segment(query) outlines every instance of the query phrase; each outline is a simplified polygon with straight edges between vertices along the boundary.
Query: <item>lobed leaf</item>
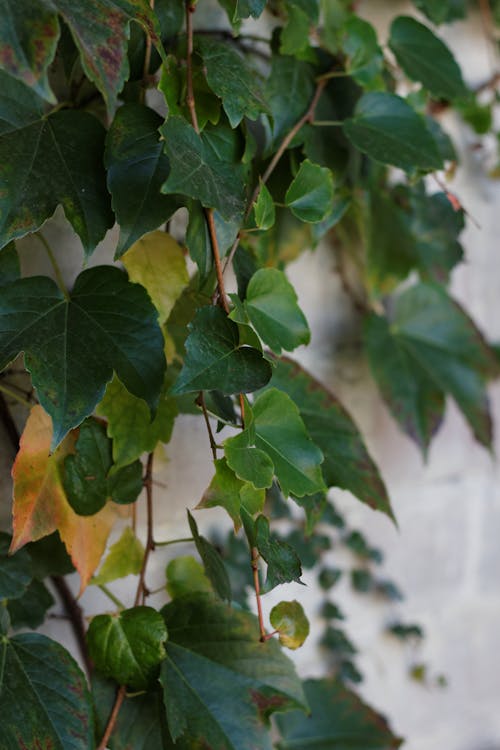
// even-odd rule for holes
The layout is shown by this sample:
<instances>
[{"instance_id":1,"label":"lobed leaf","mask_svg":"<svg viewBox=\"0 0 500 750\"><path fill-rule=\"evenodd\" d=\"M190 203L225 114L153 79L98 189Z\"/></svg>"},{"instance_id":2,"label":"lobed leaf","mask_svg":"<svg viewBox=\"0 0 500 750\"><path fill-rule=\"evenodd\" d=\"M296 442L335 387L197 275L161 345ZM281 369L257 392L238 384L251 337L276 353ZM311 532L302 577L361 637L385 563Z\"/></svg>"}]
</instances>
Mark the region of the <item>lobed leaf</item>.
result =
<instances>
[{"instance_id":1,"label":"lobed leaf","mask_svg":"<svg viewBox=\"0 0 500 750\"><path fill-rule=\"evenodd\" d=\"M106 137L105 164L107 171L107 185L112 197L112 204L120 229L120 234L115 257L119 257L146 233L156 229L163 223L169 220L180 204L178 197L160 194L161 187L167 178L169 170L168 159L163 150L163 144L159 138L158 129L162 123L161 117L148 107L135 103L127 103L118 110Z\"/></svg>"},{"instance_id":2,"label":"lobed leaf","mask_svg":"<svg viewBox=\"0 0 500 750\"><path fill-rule=\"evenodd\" d=\"M218 390L225 394L252 392L266 384L271 376L271 367L258 350L249 346L240 346L238 326L226 317L221 308L214 306L206 306L197 310L194 320L188 325L190 333L186 342L186 355L183 368L171 391L172 395L203 390Z\"/></svg>"},{"instance_id":3,"label":"lobed leaf","mask_svg":"<svg viewBox=\"0 0 500 750\"><path fill-rule=\"evenodd\" d=\"M94 747L93 740L94 728L93 711L85 677L74 660L64 648L54 641L42 635L27 633L8 638L0 634L0 692L2 699L2 710L0 714L0 733L2 750L37 750L42 747L57 750L90 750Z\"/></svg>"},{"instance_id":4,"label":"lobed leaf","mask_svg":"<svg viewBox=\"0 0 500 750\"><path fill-rule=\"evenodd\" d=\"M162 609L169 633L166 660L162 663L160 679L164 692L164 700L169 729L173 741L182 748L200 749L208 745L214 750L271 750L272 742L264 720L273 712L305 707L302 689L291 662L283 654L276 642L259 643L257 619L251 614L233 609L209 596L199 595L177 599Z\"/></svg>"},{"instance_id":5,"label":"lobed leaf","mask_svg":"<svg viewBox=\"0 0 500 750\"><path fill-rule=\"evenodd\" d=\"M68 300L52 280L46 277L33 277L20 279L3 288L0 303L0 369L10 363L20 351L24 351L26 367L30 371L40 402L53 419L54 429L52 448L56 447L71 428L81 423L93 410L101 398L114 369L129 391L147 402L152 411L156 408L162 384L165 367L162 335L157 323L157 314L144 289L129 282L124 272L109 266L101 266L84 270L77 279Z\"/></svg>"},{"instance_id":6,"label":"lobed leaf","mask_svg":"<svg viewBox=\"0 0 500 750\"><path fill-rule=\"evenodd\" d=\"M67 500L62 483L62 465L66 456L74 450L77 435L70 433L54 453L50 453L52 433L50 418L40 406L35 406L31 411L21 437L20 446L12 471L14 485L12 553L29 542L35 541L58 531L74 564L80 575L82 592L87 585L103 554L108 536L115 519L115 509L109 503L96 515L89 517L78 516L72 509Z\"/></svg>"},{"instance_id":7,"label":"lobed leaf","mask_svg":"<svg viewBox=\"0 0 500 750\"><path fill-rule=\"evenodd\" d=\"M126 685L135 690L144 690L153 682L161 662L165 657L165 643L168 636L163 617L151 607L137 606L123 611L116 615L97 615L91 621L87 634L89 653L96 668L103 676L110 677L120 685Z\"/></svg>"},{"instance_id":8,"label":"lobed leaf","mask_svg":"<svg viewBox=\"0 0 500 750\"><path fill-rule=\"evenodd\" d=\"M113 222L102 159L103 155L105 130L95 117L83 111L62 110L43 118L23 124L0 137L0 246L36 230L52 215L58 205L62 205L66 216L81 239L86 254L90 255Z\"/></svg>"},{"instance_id":9,"label":"lobed leaf","mask_svg":"<svg viewBox=\"0 0 500 750\"><path fill-rule=\"evenodd\" d=\"M425 122L405 100L394 94L382 92L371 92L363 95L358 102L353 117L343 123L343 131L355 147L376 161L399 167L408 172L416 170L433 171L442 167L442 160L439 154L434 139L426 127Z\"/></svg>"}]
</instances>

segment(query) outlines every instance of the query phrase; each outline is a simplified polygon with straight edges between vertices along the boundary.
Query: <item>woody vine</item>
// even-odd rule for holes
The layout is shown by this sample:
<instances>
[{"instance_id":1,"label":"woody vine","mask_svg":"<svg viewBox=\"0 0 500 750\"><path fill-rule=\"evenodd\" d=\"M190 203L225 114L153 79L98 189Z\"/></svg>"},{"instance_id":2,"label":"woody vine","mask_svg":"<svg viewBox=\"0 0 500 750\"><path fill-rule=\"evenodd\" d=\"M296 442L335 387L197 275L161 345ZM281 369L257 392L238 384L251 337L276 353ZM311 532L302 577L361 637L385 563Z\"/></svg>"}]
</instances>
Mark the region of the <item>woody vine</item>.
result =
<instances>
[{"instance_id":1,"label":"woody vine","mask_svg":"<svg viewBox=\"0 0 500 750\"><path fill-rule=\"evenodd\" d=\"M492 131L497 74L473 92L437 27L479 11L489 31L498 13L495 5L415 1L415 15L395 15L385 49L359 7L345 0L223 0L212 5L226 21L207 29L206 0L86 0L19 3L6 0L0 33L0 414L14 451L11 526L0 537L0 750L49 747L79 750L183 748L336 748L347 734L355 747L396 748L402 743L385 720L358 698L354 647L340 624L344 615L328 595L342 572L321 562L334 537L353 552L358 561L349 573L354 590L398 599L399 589L374 571L383 556L358 530L348 528L332 501L332 488L348 489L354 498L396 520L386 487L356 425L337 397L289 355L310 340L309 326L286 274L286 264L321 241L331 243L344 289L358 315L364 350L382 397L399 426L425 454L443 419L447 395L455 400L479 443L491 447L492 427L486 393L487 381L498 374L498 355L447 289L451 271L463 259L459 236L468 217L450 182L457 159L452 141L438 122L441 111L452 108L480 137ZM169 442L177 415L196 414L206 430L214 474L201 499L186 497L188 537L158 539L154 515L154 451ZM300 601L283 599L265 620L260 600L271 590L302 578L302 569L315 567L326 597L321 610L331 675L302 682L285 650L301 648L311 628ZM43 226L59 205L83 246L86 265L69 288ZM83 670L61 644L36 632L53 604L52 590L60 596L77 638ZM173 556L166 569L161 610L151 606L148 573L151 556L183 542L194 554ZM111 608L87 619L64 576L77 570L82 587L99 586ZM207 539L198 530L199 510L224 507L235 528L226 539ZM30 234L51 263L51 276L22 275L18 252ZM119 232L113 264L85 267L98 243L114 224ZM138 577L132 607L119 601L113 582L130 574ZM422 637L417 624L394 623L390 631L399 638ZM136 521L137 503L146 506L145 541ZM288 518L287 537L272 528L276 518ZM121 530L116 542L107 544L112 528Z\"/></svg>"}]
</instances>

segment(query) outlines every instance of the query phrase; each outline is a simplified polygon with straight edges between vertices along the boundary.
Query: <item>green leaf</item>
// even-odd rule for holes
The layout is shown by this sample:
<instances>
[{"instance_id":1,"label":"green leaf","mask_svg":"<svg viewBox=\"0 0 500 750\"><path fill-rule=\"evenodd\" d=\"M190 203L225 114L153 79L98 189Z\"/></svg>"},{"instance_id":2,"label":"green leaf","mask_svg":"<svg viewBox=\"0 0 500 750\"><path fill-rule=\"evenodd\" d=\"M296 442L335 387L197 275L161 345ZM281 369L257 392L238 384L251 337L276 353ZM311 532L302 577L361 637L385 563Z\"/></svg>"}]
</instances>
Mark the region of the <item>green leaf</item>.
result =
<instances>
[{"instance_id":1,"label":"green leaf","mask_svg":"<svg viewBox=\"0 0 500 750\"><path fill-rule=\"evenodd\" d=\"M307 110L312 98L315 86L314 81L314 69L310 65L291 56L272 55L271 72L268 79L265 94L272 116L272 141L275 146Z\"/></svg>"},{"instance_id":2,"label":"green leaf","mask_svg":"<svg viewBox=\"0 0 500 750\"><path fill-rule=\"evenodd\" d=\"M75 43L80 53L83 70L103 95L109 110L114 111L118 94L122 88L129 71L126 53L130 21L137 21L151 37L155 44L159 44L159 26L147 0L93 0L85 5L76 4L69 0L51 0L50 13L42 6L46 15L44 24L32 24L27 28L30 35L27 40L29 46L36 51L35 62L45 70L52 59L59 34L59 26L56 13L58 12L71 31ZM30 0L30 4L36 7L33 11L35 18L40 15L40 3ZM42 45L42 55L36 42L39 38ZM26 73L22 78L30 83ZM10 1L11 8L15 4Z\"/></svg>"},{"instance_id":3,"label":"green leaf","mask_svg":"<svg viewBox=\"0 0 500 750\"><path fill-rule=\"evenodd\" d=\"M162 694L158 689L149 692L126 696L119 711L113 731L107 746L112 750L170 750L171 746L164 716L165 712L163 707ZM106 680L94 673L92 677L92 692L96 715L96 738L100 739L103 735L116 699L116 683L110 680Z\"/></svg>"},{"instance_id":4,"label":"green leaf","mask_svg":"<svg viewBox=\"0 0 500 750\"><path fill-rule=\"evenodd\" d=\"M188 283L189 279L183 251L179 244L168 233L161 231L156 231L150 233L135 243L122 258L123 263L131 281L142 285L148 293L159 314L159 325L165 324L177 300Z\"/></svg>"},{"instance_id":5,"label":"green leaf","mask_svg":"<svg viewBox=\"0 0 500 750\"><path fill-rule=\"evenodd\" d=\"M341 41L342 49L347 57L346 70L355 81L364 87L380 87L382 80L381 76L384 65L384 58L378 43L376 31L371 24L358 16L352 15L347 19L343 25L344 36Z\"/></svg>"},{"instance_id":6,"label":"green leaf","mask_svg":"<svg viewBox=\"0 0 500 750\"><path fill-rule=\"evenodd\" d=\"M165 655L165 643L167 639L167 630L160 614L150 607L140 606L121 611L118 615L98 615L92 619L87 634L87 639L90 655L97 669L103 676L110 677L121 685L126 685L135 690L144 690L153 682L158 673L158 668Z\"/></svg>"},{"instance_id":7,"label":"green leaf","mask_svg":"<svg viewBox=\"0 0 500 750\"><path fill-rule=\"evenodd\" d=\"M337 486L350 491L363 502L374 508L382 511L393 517L387 490L376 466L368 453L362 437L352 418L335 396L322 384L299 365L290 360L280 360L274 369L271 385L287 393L298 407L300 414L311 437L324 454L323 475L327 486Z\"/></svg>"},{"instance_id":8,"label":"green leaf","mask_svg":"<svg viewBox=\"0 0 500 750\"><path fill-rule=\"evenodd\" d=\"M264 722L271 712L305 708L301 685L295 674L294 668L275 641L260 643L257 618L249 613L232 609L208 596L193 596L176 600L162 609L170 636L167 646L167 657L162 665L160 679L164 692L164 700L169 728L173 741L182 749L208 746L214 750L271 750L272 742Z\"/></svg>"},{"instance_id":9,"label":"green leaf","mask_svg":"<svg viewBox=\"0 0 500 750\"><path fill-rule=\"evenodd\" d=\"M413 360L391 331L389 322L380 316L372 315L367 319L365 326L364 340L371 369L382 395L394 417L402 429L407 434L418 444L425 456L431 440L442 422L444 411L444 395L442 391L419 364Z\"/></svg>"},{"instance_id":10,"label":"green leaf","mask_svg":"<svg viewBox=\"0 0 500 750\"><path fill-rule=\"evenodd\" d=\"M139 459L130 464L119 468L113 467L108 476L108 492L110 497L115 503L125 505L133 503L136 501L144 486L143 479L143 466Z\"/></svg>"},{"instance_id":11,"label":"green leaf","mask_svg":"<svg viewBox=\"0 0 500 750\"><path fill-rule=\"evenodd\" d=\"M0 714L0 734L3 750L37 750L43 747L58 750L88 750L93 747L93 712L85 677L76 663L67 651L57 643L41 635L29 633L16 636L10 639L0 636L0 662L4 666L0 672L0 693L2 697L2 710Z\"/></svg>"},{"instance_id":12,"label":"green leaf","mask_svg":"<svg viewBox=\"0 0 500 750\"><path fill-rule=\"evenodd\" d=\"M81 423L93 410L102 397L105 385L114 370L127 388L136 396L144 399L152 410L156 407L163 380L165 365L162 335L157 323L157 314L144 289L128 282L126 275L115 267L99 266L83 271L77 278L70 298L66 299L53 281L46 277L23 278L3 288L0 303L0 370L9 364L20 351L25 351L25 361L42 405L52 418L54 427L52 448L56 447L71 428Z\"/></svg>"},{"instance_id":13,"label":"green leaf","mask_svg":"<svg viewBox=\"0 0 500 750\"><path fill-rule=\"evenodd\" d=\"M331 210L333 201L333 177L331 172L328 168L317 165L306 159L301 164L298 172L288 189L285 196L285 202L295 216L302 221L313 223L323 221Z\"/></svg>"},{"instance_id":14,"label":"green leaf","mask_svg":"<svg viewBox=\"0 0 500 750\"><path fill-rule=\"evenodd\" d=\"M434 97L452 100L467 96L468 90L463 81L461 70L447 45L432 32L429 28L408 16L398 16L392 23L390 31L389 45L399 64L408 77L421 83Z\"/></svg>"},{"instance_id":15,"label":"green leaf","mask_svg":"<svg viewBox=\"0 0 500 750\"><path fill-rule=\"evenodd\" d=\"M221 556L217 550L206 538L199 534L196 522L191 513L187 510L189 524L196 548L200 556L207 576L217 596L222 600L231 601L231 587L229 578L223 561Z\"/></svg>"},{"instance_id":16,"label":"green leaf","mask_svg":"<svg viewBox=\"0 0 500 750\"><path fill-rule=\"evenodd\" d=\"M139 575L144 557L144 549L142 544L136 536L131 528L127 526L123 531L121 536L110 548L108 553L97 574L91 579L91 583L95 585L103 585L129 575Z\"/></svg>"},{"instance_id":17,"label":"green leaf","mask_svg":"<svg viewBox=\"0 0 500 750\"><path fill-rule=\"evenodd\" d=\"M181 204L175 196L162 195L160 190L168 175L169 170L168 159L163 151L163 144L159 139L158 130L163 120L151 109L140 104L134 103L122 106L118 111L107 134L105 154L105 165L107 169L107 184L112 197L112 204L121 230L115 257L120 256L146 233L155 229L170 218Z\"/></svg>"},{"instance_id":18,"label":"green leaf","mask_svg":"<svg viewBox=\"0 0 500 750\"><path fill-rule=\"evenodd\" d=\"M413 0L413 4L435 24L448 23L457 20L465 18L466 12L466 4L465 0L449 0L445 3L440 0Z\"/></svg>"},{"instance_id":19,"label":"green leaf","mask_svg":"<svg viewBox=\"0 0 500 750\"><path fill-rule=\"evenodd\" d=\"M366 337L370 362L374 375L391 410L403 428L425 451L435 426L439 423L442 411L442 392L447 393L453 397L467 420L477 440L488 447L491 443L491 420L484 382L497 368L492 353L474 324L457 303L453 301L441 287L430 284L418 284L403 292L396 300L393 319L390 324L382 318L372 315L367 322Z\"/></svg>"},{"instance_id":20,"label":"green leaf","mask_svg":"<svg viewBox=\"0 0 500 750\"><path fill-rule=\"evenodd\" d=\"M263 81L260 75L248 65L244 56L231 43L217 41L213 39L197 37L196 42L196 49L201 56L205 68L207 81L213 92L221 99L231 127L236 128L244 117L254 120L263 112L268 109L262 93Z\"/></svg>"},{"instance_id":21,"label":"green leaf","mask_svg":"<svg viewBox=\"0 0 500 750\"><path fill-rule=\"evenodd\" d=\"M54 600L51 594L47 588L40 580L33 579L23 595L18 598L9 600L8 605L8 609L11 621L12 627L17 628L27 627L31 629L35 629L42 625L46 617L47 610L54 604Z\"/></svg>"},{"instance_id":22,"label":"green leaf","mask_svg":"<svg viewBox=\"0 0 500 750\"><path fill-rule=\"evenodd\" d=\"M0 287L8 284L20 278L20 265L16 247L14 242L11 242L1 249L0 254Z\"/></svg>"},{"instance_id":23,"label":"green leaf","mask_svg":"<svg viewBox=\"0 0 500 750\"><path fill-rule=\"evenodd\" d=\"M227 318L221 308L214 306L206 306L198 310L193 321L189 326L190 333L186 342L186 356L183 368L171 392L177 394L207 390L218 390L227 395L243 392L251 392L265 385L271 377L271 367L258 350L247 346L240 346L238 326Z\"/></svg>"},{"instance_id":24,"label":"green leaf","mask_svg":"<svg viewBox=\"0 0 500 750\"><path fill-rule=\"evenodd\" d=\"M264 231L271 228L275 221L275 209L272 197L265 183L261 182L258 198L253 207L256 226L260 229Z\"/></svg>"},{"instance_id":25,"label":"green leaf","mask_svg":"<svg viewBox=\"0 0 500 750\"><path fill-rule=\"evenodd\" d=\"M63 483L67 499L74 511L80 515L92 515L98 512L105 504L109 493L107 476L112 464L111 443L106 434L106 427L90 417L80 426L78 438L75 447L75 454L68 455L64 461L64 476Z\"/></svg>"},{"instance_id":26,"label":"green leaf","mask_svg":"<svg viewBox=\"0 0 500 750\"><path fill-rule=\"evenodd\" d=\"M48 68L55 55L59 33L59 24L51 6L46 6L37 0L26 0L23 6L11 0L3 0L0 4L0 55L1 67L8 73L32 88L36 94L55 104L55 99L48 80Z\"/></svg>"},{"instance_id":27,"label":"green leaf","mask_svg":"<svg viewBox=\"0 0 500 750\"><path fill-rule=\"evenodd\" d=\"M307 11L303 9L294 3L287 3L287 23L282 27L280 38L280 54L285 55L300 55L309 47L310 23Z\"/></svg>"},{"instance_id":28,"label":"green leaf","mask_svg":"<svg viewBox=\"0 0 500 750\"><path fill-rule=\"evenodd\" d=\"M197 508L223 507L232 519L236 530L241 527L241 508L249 506L249 511L253 515L256 510L261 510L264 504L265 496L263 489L255 486L261 483L258 479L252 484L248 484L244 478L238 476L238 471L231 466L227 457L227 447L230 440L237 440L241 436L237 436L225 442L226 459L214 460L215 474L203 495ZM259 477L269 472L269 463L271 476L269 486L272 481L273 466L266 454L256 457L251 452L263 453L251 448L240 449L229 445L229 453L233 459L236 454L236 467L243 467L243 474ZM244 456L239 455L244 452ZM264 461L261 461L263 455Z\"/></svg>"},{"instance_id":29,"label":"green leaf","mask_svg":"<svg viewBox=\"0 0 500 750\"><path fill-rule=\"evenodd\" d=\"M330 678L319 680L305 680L304 687L308 701L312 708L312 715L307 717L298 712L288 713L285 717L277 716L277 723L282 737L277 746L278 750L291 750L296 747L302 750L331 750L335 748L341 749L348 747L354 750L394 750L401 745L402 740L394 736L385 719L361 701L357 695L346 688L341 681Z\"/></svg>"},{"instance_id":30,"label":"green leaf","mask_svg":"<svg viewBox=\"0 0 500 750\"><path fill-rule=\"evenodd\" d=\"M64 544L61 540L58 532L55 532L34 542L29 543L25 548L29 553L32 559L34 572L38 579L43 579L49 576L62 576L74 572L75 569L67 552Z\"/></svg>"},{"instance_id":31,"label":"green leaf","mask_svg":"<svg viewBox=\"0 0 500 750\"><path fill-rule=\"evenodd\" d=\"M169 562L166 569L166 589L172 599L195 593L204 593L209 594L213 592L212 586L201 564L190 555L177 557Z\"/></svg>"},{"instance_id":32,"label":"green leaf","mask_svg":"<svg viewBox=\"0 0 500 750\"><path fill-rule=\"evenodd\" d=\"M269 592L278 585L294 581L302 584L300 578L302 574L301 562L294 549L288 543L281 541L270 534L269 521L264 515L260 515L255 522L255 543L260 555L267 564L267 577L263 588L263 592Z\"/></svg>"},{"instance_id":33,"label":"green leaf","mask_svg":"<svg viewBox=\"0 0 500 750\"><path fill-rule=\"evenodd\" d=\"M283 601L273 607L270 613L270 622L273 628L279 631L279 641L285 647L293 650L301 647L309 634L310 626L301 604L295 600L289 602Z\"/></svg>"},{"instance_id":34,"label":"green leaf","mask_svg":"<svg viewBox=\"0 0 500 750\"><path fill-rule=\"evenodd\" d=\"M90 254L113 223L113 219L102 161L105 132L101 124L90 114L80 111L64 110L6 133L0 139L0 246L36 230L52 215L59 204L63 206L66 216L81 239L85 252Z\"/></svg>"},{"instance_id":35,"label":"green leaf","mask_svg":"<svg viewBox=\"0 0 500 750\"><path fill-rule=\"evenodd\" d=\"M255 488L260 489L266 488L271 486L274 474L274 465L266 452L254 447L255 437L254 431L244 430L239 434L224 441L224 450L228 466L234 471L239 479L247 482L251 482Z\"/></svg>"},{"instance_id":36,"label":"green leaf","mask_svg":"<svg viewBox=\"0 0 500 750\"><path fill-rule=\"evenodd\" d=\"M268 454L274 464L275 472L285 496L291 493L301 496L325 489L320 467L324 456L309 437L297 407L288 395L272 387L258 396L252 408L255 421L255 441L256 447Z\"/></svg>"},{"instance_id":37,"label":"green leaf","mask_svg":"<svg viewBox=\"0 0 500 750\"><path fill-rule=\"evenodd\" d=\"M381 92L365 93L359 100L353 117L343 123L343 131L355 147L376 161L396 166L408 171L420 170L425 171L432 171L442 167L442 160L437 150L436 143L426 127L425 122L404 99L394 94Z\"/></svg>"},{"instance_id":38,"label":"green leaf","mask_svg":"<svg viewBox=\"0 0 500 750\"><path fill-rule=\"evenodd\" d=\"M108 436L113 438L113 460L116 466L126 466L146 452L152 452L159 441L169 443L177 411L177 407L174 399L167 396L167 387L162 388L155 418L151 420L150 412L146 404L142 399L132 395L115 376L108 385L104 396L97 409L98 414L107 418L108 422L107 428Z\"/></svg>"},{"instance_id":39,"label":"green leaf","mask_svg":"<svg viewBox=\"0 0 500 750\"><path fill-rule=\"evenodd\" d=\"M418 265L418 251L416 247L416 239L411 232L407 216L394 199L377 186L372 189L367 197L369 208L366 231L367 239L367 278L369 286L375 294L389 294L401 280L405 279L411 270Z\"/></svg>"},{"instance_id":40,"label":"green leaf","mask_svg":"<svg viewBox=\"0 0 500 750\"><path fill-rule=\"evenodd\" d=\"M220 159L207 144L183 118L178 116L171 116L159 130L165 139L165 146L171 169L168 179L163 185L162 190L166 194L179 193L201 201L204 207L217 209L225 220L229 220L244 213L244 200L243 168L239 165Z\"/></svg>"},{"instance_id":41,"label":"green leaf","mask_svg":"<svg viewBox=\"0 0 500 750\"><path fill-rule=\"evenodd\" d=\"M16 130L33 122L40 119L44 110L44 101L36 95L34 91L19 80L7 74L0 69L0 135Z\"/></svg>"},{"instance_id":42,"label":"green leaf","mask_svg":"<svg viewBox=\"0 0 500 750\"><path fill-rule=\"evenodd\" d=\"M220 3L227 13L230 21L233 25L237 24L242 20L251 16L254 18L258 18L262 13L266 4L266 0L221 0Z\"/></svg>"},{"instance_id":43,"label":"green leaf","mask_svg":"<svg viewBox=\"0 0 500 750\"><path fill-rule=\"evenodd\" d=\"M294 289L281 270L269 268L260 268L251 278L248 284L244 306L249 319L255 329L264 342L275 352L279 354L283 348L289 351L300 345L309 343L310 333L305 317L297 303L297 296Z\"/></svg>"},{"instance_id":44,"label":"green leaf","mask_svg":"<svg viewBox=\"0 0 500 750\"><path fill-rule=\"evenodd\" d=\"M0 601L3 599L15 599L22 596L26 591L33 577L32 561L28 552L22 549L17 552L13 555L8 555L11 539L10 535L0 531Z\"/></svg>"}]
</instances>

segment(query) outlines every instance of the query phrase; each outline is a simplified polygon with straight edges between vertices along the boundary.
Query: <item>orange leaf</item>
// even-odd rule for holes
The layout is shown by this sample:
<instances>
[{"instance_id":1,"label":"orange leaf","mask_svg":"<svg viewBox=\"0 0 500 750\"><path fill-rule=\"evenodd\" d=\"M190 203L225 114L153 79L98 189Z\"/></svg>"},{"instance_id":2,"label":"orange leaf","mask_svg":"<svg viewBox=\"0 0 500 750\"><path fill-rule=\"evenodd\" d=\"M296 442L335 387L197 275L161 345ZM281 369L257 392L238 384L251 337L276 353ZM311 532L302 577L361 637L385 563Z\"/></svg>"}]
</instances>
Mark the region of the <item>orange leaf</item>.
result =
<instances>
[{"instance_id":1,"label":"orange leaf","mask_svg":"<svg viewBox=\"0 0 500 750\"><path fill-rule=\"evenodd\" d=\"M38 404L32 409L20 441L20 447L12 471L14 486L13 521L13 537L10 551L14 552L27 543L41 538L57 530L80 576L81 582L80 593L85 589L103 554L109 534L117 514L117 508L110 502L97 514L90 516L79 516L73 510L67 500L60 473L65 457L73 452L78 434L77 430L71 431L51 456L50 449L52 434L52 420Z\"/></svg>"}]
</instances>

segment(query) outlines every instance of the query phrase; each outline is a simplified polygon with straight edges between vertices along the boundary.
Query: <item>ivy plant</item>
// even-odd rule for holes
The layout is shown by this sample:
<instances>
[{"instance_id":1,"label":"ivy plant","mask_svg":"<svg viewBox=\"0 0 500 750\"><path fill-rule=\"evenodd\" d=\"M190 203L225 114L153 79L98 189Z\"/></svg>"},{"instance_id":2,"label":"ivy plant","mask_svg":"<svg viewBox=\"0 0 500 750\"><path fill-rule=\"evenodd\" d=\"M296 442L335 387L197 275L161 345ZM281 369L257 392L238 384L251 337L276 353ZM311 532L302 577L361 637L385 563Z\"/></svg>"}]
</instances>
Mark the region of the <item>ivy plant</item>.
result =
<instances>
[{"instance_id":1,"label":"ivy plant","mask_svg":"<svg viewBox=\"0 0 500 750\"><path fill-rule=\"evenodd\" d=\"M464 256L459 237L469 216L447 184L457 159L452 141L438 121L439 112L450 107L481 135L491 131L495 98L489 82L472 91L437 26L466 16L466 3L415 0L413 14L394 17L386 46L349 0L80 0L0 1L0 415L14 450L12 524L0 534L0 749L110 750L339 748L396 748L402 743L384 719L357 697L356 649L341 624L345 616L329 594L341 575L349 575L353 590L392 600L401 597L396 585L375 573L383 555L358 530L348 528L333 504L331 489L339 488L396 523L395 505L354 421L337 396L290 356L310 340L309 326L285 267L303 251L332 241L342 283L357 317L365 355L382 397L399 426L425 454L443 419L447 395L456 402L477 441L489 449L493 438L486 383L499 372L497 354L447 288L451 273ZM187 498L186 538L159 540L154 518L154 457L158 445L168 443L178 414L197 414L214 465L202 498ZM316 567L325 599L320 609L329 675L303 683L286 651L302 647L311 627L300 601L283 599L265 621L260 598ZM84 262L70 288L66 284L43 228L59 205L82 245ZM51 591L62 597L80 646L80 667L64 647L37 632L54 601ZM193 552L168 558L161 610L149 605L149 561L180 540ZM86 621L64 577L77 570L81 587L98 586L113 607ZM51 277L22 274L16 243L31 234L52 265ZM201 511L218 505L225 509L235 530L226 538L208 539L197 528ZM108 265L85 265L112 226L117 225L115 257ZM353 569L341 570L322 561L334 538L353 553ZM133 603L125 607L112 585L127 574L138 577ZM388 629L398 638L421 638L420 626L395 622ZM135 504L146 504L146 541L136 535ZM117 522L122 532L110 547L107 538Z\"/></svg>"}]
</instances>

